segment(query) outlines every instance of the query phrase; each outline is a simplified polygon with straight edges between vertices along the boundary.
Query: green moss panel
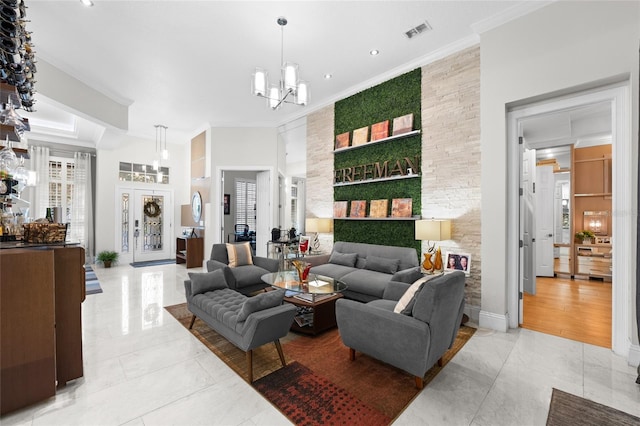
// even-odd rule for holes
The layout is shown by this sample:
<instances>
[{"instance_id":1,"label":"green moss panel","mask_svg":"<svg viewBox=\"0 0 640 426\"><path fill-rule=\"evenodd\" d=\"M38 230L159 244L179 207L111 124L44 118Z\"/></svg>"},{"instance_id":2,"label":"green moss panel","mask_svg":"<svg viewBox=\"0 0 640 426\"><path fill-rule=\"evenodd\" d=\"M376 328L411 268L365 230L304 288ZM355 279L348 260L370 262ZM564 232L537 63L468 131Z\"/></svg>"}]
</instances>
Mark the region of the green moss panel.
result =
<instances>
[{"instance_id":1,"label":"green moss panel","mask_svg":"<svg viewBox=\"0 0 640 426\"><path fill-rule=\"evenodd\" d=\"M413 113L413 128L418 130L421 122L421 68L410 72L337 102L334 109L335 135L348 132L389 119L391 132L394 118ZM420 241L415 241L413 220L347 220L335 219L334 224L334 240L408 247L414 247L420 253ZM338 175L340 170L388 161L389 167L399 161L405 164L409 161L419 166L414 172L420 173L422 135L417 135L374 144L334 154L334 170ZM390 213L393 198L412 198L412 215L419 215L421 211L421 177L334 187L334 201L367 200L367 217L371 200L387 199Z\"/></svg>"}]
</instances>

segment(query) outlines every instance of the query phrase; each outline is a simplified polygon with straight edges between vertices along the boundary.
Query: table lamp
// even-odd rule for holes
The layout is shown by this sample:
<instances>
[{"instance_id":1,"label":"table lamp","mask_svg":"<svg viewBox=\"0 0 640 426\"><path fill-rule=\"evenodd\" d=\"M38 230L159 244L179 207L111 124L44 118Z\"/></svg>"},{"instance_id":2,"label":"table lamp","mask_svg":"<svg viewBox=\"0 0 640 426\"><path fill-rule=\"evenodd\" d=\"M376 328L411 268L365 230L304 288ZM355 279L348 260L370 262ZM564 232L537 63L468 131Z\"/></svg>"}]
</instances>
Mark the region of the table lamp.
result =
<instances>
[{"instance_id":1,"label":"table lamp","mask_svg":"<svg viewBox=\"0 0 640 426\"><path fill-rule=\"evenodd\" d=\"M435 250L435 243L437 241L449 240L451 237L451 220L445 219L426 219L415 221L415 239L420 240L427 241L428 251L424 255L423 267L428 273L432 273L436 270L441 270L443 265L440 247ZM433 240L433 245L428 244ZM432 262L434 250L435 256Z\"/></svg>"},{"instance_id":2,"label":"table lamp","mask_svg":"<svg viewBox=\"0 0 640 426\"><path fill-rule=\"evenodd\" d=\"M305 221L305 231L308 233L314 233L313 238L311 243L311 247L313 251L319 251L320 245L318 238L318 233L328 233L332 232L332 228L333 222L331 218L307 218Z\"/></svg>"}]
</instances>

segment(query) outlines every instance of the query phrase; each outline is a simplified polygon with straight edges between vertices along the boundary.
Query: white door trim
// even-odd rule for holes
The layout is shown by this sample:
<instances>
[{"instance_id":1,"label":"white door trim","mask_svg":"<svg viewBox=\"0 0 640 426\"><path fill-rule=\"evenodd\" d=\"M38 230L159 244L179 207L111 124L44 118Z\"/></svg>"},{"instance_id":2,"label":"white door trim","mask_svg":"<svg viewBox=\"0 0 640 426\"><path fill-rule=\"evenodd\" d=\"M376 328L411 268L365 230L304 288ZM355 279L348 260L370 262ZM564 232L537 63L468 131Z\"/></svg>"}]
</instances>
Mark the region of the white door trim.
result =
<instances>
[{"instance_id":1,"label":"white door trim","mask_svg":"<svg viewBox=\"0 0 640 426\"><path fill-rule=\"evenodd\" d=\"M628 82L623 84L615 85L572 96L529 105L507 113L507 174L508 182L507 205L508 212L507 237L507 247L508 311L515 315L508 315L510 328L517 328L519 319L517 315L519 303L518 296L519 277L518 264L518 182L519 166L517 138L518 123L523 118L588 104L609 101L612 105L613 144L612 149L613 167L612 214L614 215L612 239L613 256L612 295L612 350L617 354L628 357L631 344L630 332L631 328L631 306L629 302L632 287L635 282L635 248L634 241L635 226L633 214L635 210L635 195L637 176L633 169L631 130L631 109Z\"/></svg>"}]
</instances>

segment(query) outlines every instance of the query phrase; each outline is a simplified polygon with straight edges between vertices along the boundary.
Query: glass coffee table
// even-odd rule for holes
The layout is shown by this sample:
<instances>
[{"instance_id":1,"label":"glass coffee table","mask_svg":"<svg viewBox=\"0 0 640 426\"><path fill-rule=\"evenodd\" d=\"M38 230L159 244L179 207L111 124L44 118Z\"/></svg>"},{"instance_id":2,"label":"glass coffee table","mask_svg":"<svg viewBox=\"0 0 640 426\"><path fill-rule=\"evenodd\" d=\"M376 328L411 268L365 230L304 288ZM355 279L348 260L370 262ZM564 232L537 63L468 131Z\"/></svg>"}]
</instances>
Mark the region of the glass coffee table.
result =
<instances>
[{"instance_id":1,"label":"glass coffee table","mask_svg":"<svg viewBox=\"0 0 640 426\"><path fill-rule=\"evenodd\" d=\"M335 309L335 302L342 297L341 292L347 289L347 285L343 282L329 277L311 274L308 283L299 283L297 271L292 270L265 274L260 278L266 283L273 287L282 289L286 291L284 300L296 306L297 310L291 329L298 332L314 335L336 326Z\"/></svg>"}]
</instances>

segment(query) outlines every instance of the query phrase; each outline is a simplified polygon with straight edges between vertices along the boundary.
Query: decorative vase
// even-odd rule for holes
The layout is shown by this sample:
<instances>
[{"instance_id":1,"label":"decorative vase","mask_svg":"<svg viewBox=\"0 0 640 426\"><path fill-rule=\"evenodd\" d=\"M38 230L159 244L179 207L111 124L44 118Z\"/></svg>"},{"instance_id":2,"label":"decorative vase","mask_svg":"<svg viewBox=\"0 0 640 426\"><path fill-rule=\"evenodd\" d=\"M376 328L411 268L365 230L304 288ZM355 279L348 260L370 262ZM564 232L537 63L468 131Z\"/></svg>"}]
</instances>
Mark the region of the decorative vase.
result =
<instances>
[{"instance_id":1,"label":"decorative vase","mask_svg":"<svg viewBox=\"0 0 640 426\"><path fill-rule=\"evenodd\" d=\"M434 266L434 270L436 270L438 271L442 269L443 265L441 249L439 247L436 251L435 255Z\"/></svg>"},{"instance_id":2,"label":"decorative vase","mask_svg":"<svg viewBox=\"0 0 640 426\"><path fill-rule=\"evenodd\" d=\"M432 270L434 266L432 262L431 261L431 253L425 253L424 256L424 260L422 266L424 269L425 270L430 271Z\"/></svg>"},{"instance_id":3,"label":"decorative vase","mask_svg":"<svg viewBox=\"0 0 640 426\"><path fill-rule=\"evenodd\" d=\"M105 267L106 268L110 268L112 264L112 261L106 260L104 261L103 262L103 263Z\"/></svg>"}]
</instances>

